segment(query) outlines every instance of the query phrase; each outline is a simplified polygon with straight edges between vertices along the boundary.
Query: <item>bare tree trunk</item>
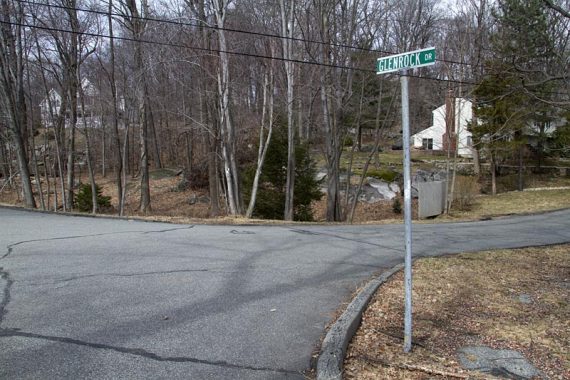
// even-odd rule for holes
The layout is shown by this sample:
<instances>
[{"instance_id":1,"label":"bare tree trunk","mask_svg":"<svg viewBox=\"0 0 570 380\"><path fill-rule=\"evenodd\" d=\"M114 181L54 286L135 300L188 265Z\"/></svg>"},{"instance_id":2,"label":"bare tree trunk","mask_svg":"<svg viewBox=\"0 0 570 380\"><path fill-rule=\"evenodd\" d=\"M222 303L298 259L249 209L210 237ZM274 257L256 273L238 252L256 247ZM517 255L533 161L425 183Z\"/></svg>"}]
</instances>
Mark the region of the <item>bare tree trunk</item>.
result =
<instances>
[{"instance_id":1,"label":"bare tree trunk","mask_svg":"<svg viewBox=\"0 0 570 380\"><path fill-rule=\"evenodd\" d=\"M201 56L200 61L201 69L204 74L205 80L199 82L199 95L200 121L201 125L206 126L206 130L203 138L204 144L207 148L208 177L209 184L210 206L210 216L215 218L219 213L219 191L218 168L218 131L214 118L211 104L206 96L208 92L214 92L209 70L211 66L207 56ZM206 49L210 49L210 40L205 26L210 24L206 16L206 9L205 0L186 0L186 3L192 8L200 22L199 29L201 36L202 48Z\"/></svg>"},{"instance_id":2,"label":"bare tree trunk","mask_svg":"<svg viewBox=\"0 0 570 380\"><path fill-rule=\"evenodd\" d=\"M71 98L70 107L71 105L71 118L69 128L69 139L67 145L67 162L66 166L67 172L67 176L66 207L68 211L73 209L74 200L75 164L75 135L77 119L77 102L76 94L77 88L75 85L71 85L69 91Z\"/></svg>"},{"instance_id":3,"label":"bare tree trunk","mask_svg":"<svg viewBox=\"0 0 570 380\"><path fill-rule=\"evenodd\" d=\"M46 210L46 205L43 192L41 181L41 177L38 165L38 160L36 152L35 133L35 126L34 113L32 112L30 113L31 135L31 151L33 166L34 174L36 182L36 188L40 202L40 206L42 210ZM30 75L27 75L27 84L28 92L32 92L31 91ZM2 156L0 153L0 162ZM28 69L29 72L29 66ZM1 174L1 168L0 171Z\"/></svg>"},{"instance_id":4,"label":"bare tree trunk","mask_svg":"<svg viewBox=\"0 0 570 380\"><path fill-rule=\"evenodd\" d=\"M42 187L41 182L41 177L38 165L38 160L35 147L34 131L32 129L31 138L32 144L31 149L33 164L35 180L36 180L36 187L38 194L40 202L40 206L42 210L46 210L46 205L45 201ZM32 119L32 125L34 124Z\"/></svg>"},{"instance_id":5,"label":"bare tree trunk","mask_svg":"<svg viewBox=\"0 0 570 380\"><path fill-rule=\"evenodd\" d=\"M151 107L150 108L150 101L148 105L149 109L149 122L150 132L152 133L154 162L154 167L160 170L163 166L162 165L159 142L157 136L156 127L154 118L154 114Z\"/></svg>"},{"instance_id":6,"label":"bare tree trunk","mask_svg":"<svg viewBox=\"0 0 570 380\"><path fill-rule=\"evenodd\" d=\"M137 79L140 84L137 96L139 104L140 144L140 170L141 178L139 210L144 213L151 212L151 202L149 176L148 139L150 116L150 103L148 86L144 70L142 36L146 27L144 16L148 15L148 4L147 0L142 0L141 5L141 12L139 12L136 0L125 0L129 15L125 15L125 19L132 34L135 45L134 59L136 75Z\"/></svg>"},{"instance_id":7,"label":"bare tree trunk","mask_svg":"<svg viewBox=\"0 0 570 380\"><path fill-rule=\"evenodd\" d=\"M44 169L44 175L46 179L46 197L45 210L49 209L50 205L51 195L51 180L50 175L48 170L47 151L48 147L47 140L47 136L44 135L44 139L42 160ZM55 174L54 176L54 184L55 182Z\"/></svg>"},{"instance_id":8,"label":"bare tree trunk","mask_svg":"<svg viewBox=\"0 0 570 380\"><path fill-rule=\"evenodd\" d=\"M273 128L273 108L274 104L273 71L272 63L270 63L269 73L265 73L264 78L262 115L260 131L258 156L256 172L255 173L249 205L246 214L246 218L251 218L255 206L260 177L265 159L271 139ZM266 115L268 118L268 123L267 128L268 130L266 139L264 139L264 134Z\"/></svg>"},{"instance_id":9,"label":"bare tree trunk","mask_svg":"<svg viewBox=\"0 0 570 380\"><path fill-rule=\"evenodd\" d=\"M496 195L497 193L496 178L496 160L494 152L490 152L490 161L491 179L491 183L492 195Z\"/></svg>"},{"instance_id":10,"label":"bare tree trunk","mask_svg":"<svg viewBox=\"0 0 570 380\"><path fill-rule=\"evenodd\" d=\"M97 194L97 188L95 180L94 167L91 156L91 149L90 144L89 129L91 126L87 124L85 109L85 98L84 93L82 87L79 90L81 110L81 114L83 123L83 129L85 141L85 150L86 158L88 169L88 174L90 182L91 187L92 201L92 214L96 214L98 209ZM93 118L91 115L91 121Z\"/></svg>"},{"instance_id":11,"label":"bare tree trunk","mask_svg":"<svg viewBox=\"0 0 570 380\"><path fill-rule=\"evenodd\" d=\"M292 59L292 40L294 29L294 12L295 0L287 0L287 5L285 5L285 0L279 0L281 15L281 36L287 38L282 38L282 45L285 71L287 82L287 122L288 128L287 173L285 191L285 198L284 219L288 221L292 221L294 216L294 194L295 172L295 132L293 120L294 84L294 69Z\"/></svg>"},{"instance_id":12,"label":"bare tree trunk","mask_svg":"<svg viewBox=\"0 0 570 380\"><path fill-rule=\"evenodd\" d=\"M340 182L339 176L340 166L340 160L338 126L336 119L331 113L332 102L331 101L332 95L327 72L328 68L323 67L320 71L321 101L325 136L325 142L327 166L327 192L326 221L341 221ZM328 43L329 25L328 15L322 7L320 11L321 35L323 42ZM328 65L328 45L320 44L320 59L323 64Z\"/></svg>"},{"instance_id":13,"label":"bare tree trunk","mask_svg":"<svg viewBox=\"0 0 570 380\"><path fill-rule=\"evenodd\" d=\"M129 136L129 125L128 121L125 125L124 138L124 143L123 147L121 161L122 159L122 174L120 179L121 183L121 193L120 197L121 201L120 206L120 215L123 216L126 202L127 173L128 161L128 154L129 150L128 148L129 140L128 136Z\"/></svg>"},{"instance_id":14,"label":"bare tree trunk","mask_svg":"<svg viewBox=\"0 0 570 380\"><path fill-rule=\"evenodd\" d=\"M105 124L102 123L101 126L101 174L103 178L106 178L107 173L106 168L107 170L107 163L106 154L107 156L106 147L106 137Z\"/></svg>"},{"instance_id":15,"label":"bare tree trunk","mask_svg":"<svg viewBox=\"0 0 570 380\"><path fill-rule=\"evenodd\" d=\"M375 123L375 141L374 146L367 159L363 168L357 189L356 189L354 198L350 209L350 213L348 219L350 224L353 222L358 200L358 197L362 188L368 169L373 158L376 158L381 139L381 129L383 131L393 106L396 96L397 86L392 96L390 104L384 121L380 124L381 100L383 93L383 81L381 81L380 88L378 95L378 99Z\"/></svg>"},{"instance_id":16,"label":"bare tree trunk","mask_svg":"<svg viewBox=\"0 0 570 380\"><path fill-rule=\"evenodd\" d=\"M52 125L54 134L54 142L56 150L56 158L55 163L57 166L57 173L54 173L54 211L57 212L58 207L57 184L57 179L59 176L62 198L62 206L64 213L66 210L66 201L65 186L63 168L62 145L61 134L64 130L65 116L65 111L67 108L67 96L61 96L61 103L57 118L54 114L55 107L52 102L51 93L47 81L43 64L41 49L36 34L35 43L38 56L38 62L40 69L41 76L46 96L48 107L48 116L50 120L46 121L46 133L48 132L50 123Z\"/></svg>"},{"instance_id":17,"label":"bare tree trunk","mask_svg":"<svg viewBox=\"0 0 570 380\"><path fill-rule=\"evenodd\" d=\"M20 26L16 26L15 34L10 23L13 21L8 1L2 0L1 4L2 10L0 16L3 22L0 27L1 32L0 41L0 96L3 108L6 115L5 122L11 135L15 148L26 208L35 208L36 206L31 183L26 149L25 132L27 124L24 90L23 53ZM23 18L23 10L20 5L17 18Z\"/></svg>"},{"instance_id":18,"label":"bare tree trunk","mask_svg":"<svg viewBox=\"0 0 570 380\"><path fill-rule=\"evenodd\" d=\"M80 30L76 7L76 0L67 0L65 10L69 19L72 32L69 36L69 51L59 49L60 58L65 64L63 69L67 75L67 80L65 83L65 94L62 96L68 96L70 108L71 117L69 125L69 138L67 144L67 182L66 205L67 210L72 210L74 202L75 168L75 140L76 128L78 117L78 92L80 84L79 73L79 40ZM65 44L61 40L60 44Z\"/></svg>"},{"instance_id":19,"label":"bare tree trunk","mask_svg":"<svg viewBox=\"0 0 570 380\"><path fill-rule=\"evenodd\" d=\"M235 132L230 113L229 72L229 61L227 52L227 46L224 29L228 5L228 0L212 0L216 19L217 31L219 47L219 52L220 66L218 74L219 117L221 136L222 154L225 178L226 180L226 196L230 213L232 215L238 215L242 213L241 201L241 197L235 151Z\"/></svg>"},{"instance_id":20,"label":"bare tree trunk","mask_svg":"<svg viewBox=\"0 0 570 380\"><path fill-rule=\"evenodd\" d=\"M348 214L350 198L351 184L352 171L354 156L354 154L357 149L357 144L353 140L350 155L349 164L347 170L347 181L345 195L344 207L347 212L344 214ZM365 81L363 76L361 84L361 89L359 99L359 103L357 116L355 122L357 132L360 129L361 123L363 103L364 93L364 89ZM355 198L357 195L355 193ZM349 220L352 222L352 219Z\"/></svg>"},{"instance_id":21,"label":"bare tree trunk","mask_svg":"<svg viewBox=\"0 0 570 380\"><path fill-rule=\"evenodd\" d=\"M150 186L148 150L148 113L146 105L146 100L143 100L142 108L140 110L140 156L141 190L139 210L144 213L151 211Z\"/></svg>"},{"instance_id":22,"label":"bare tree trunk","mask_svg":"<svg viewBox=\"0 0 570 380\"><path fill-rule=\"evenodd\" d=\"M518 149L518 191L523 191L524 189L524 156L523 158L524 150L524 146L521 141L519 148Z\"/></svg>"},{"instance_id":23,"label":"bare tree trunk","mask_svg":"<svg viewBox=\"0 0 570 380\"><path fill-rule=\"evenodd\" d=\"M121 149L121 144L119 132L119 119L117 91L115 72L115 51L113 25L112 19L113 7L113 0L109 0L108 15L109 40L110 48L110 64L109 81L111 86L112 106L113 110L112 119L112 130L115 148L116 180L119 215L124 216L124 204L123 189L126 167L123 163L125 162Z\"/></svg>"}]
</instances>

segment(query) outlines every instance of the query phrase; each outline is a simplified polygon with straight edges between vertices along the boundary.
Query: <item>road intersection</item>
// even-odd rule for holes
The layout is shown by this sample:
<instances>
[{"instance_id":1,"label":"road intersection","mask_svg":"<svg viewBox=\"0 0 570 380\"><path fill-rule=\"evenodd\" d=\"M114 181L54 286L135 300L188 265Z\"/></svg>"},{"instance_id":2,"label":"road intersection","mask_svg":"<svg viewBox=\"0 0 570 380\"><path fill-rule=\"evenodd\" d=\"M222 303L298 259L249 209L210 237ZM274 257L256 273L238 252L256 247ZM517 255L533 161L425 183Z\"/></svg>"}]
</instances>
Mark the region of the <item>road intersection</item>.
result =
<instances>
[{"instance_id":1,"label":"road intersection","mask_svg":"<svg viewBox=\"0 0 570 380\"><path fill-rule=\"evenodd\" d=\"M303 378L326 327L359 286L387 268L403 261L403 226L298 225L258 226L183 225L101 218L77 217L0 208L0 312L0 378L149 378L250 379ZM530 216L512 217L481 222L414 225L414 256L429 256L487 249L531 246L570 242L570 210Z\"/></svg>"}]
</instances>

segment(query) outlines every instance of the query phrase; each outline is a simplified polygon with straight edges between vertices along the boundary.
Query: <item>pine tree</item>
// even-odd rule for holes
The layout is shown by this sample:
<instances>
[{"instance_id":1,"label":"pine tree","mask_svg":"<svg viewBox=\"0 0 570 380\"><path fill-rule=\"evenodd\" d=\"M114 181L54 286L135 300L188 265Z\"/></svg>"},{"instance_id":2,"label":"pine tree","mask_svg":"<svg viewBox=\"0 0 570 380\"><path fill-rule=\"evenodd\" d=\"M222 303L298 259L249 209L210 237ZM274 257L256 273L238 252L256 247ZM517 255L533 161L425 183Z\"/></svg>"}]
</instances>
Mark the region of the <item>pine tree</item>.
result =
<instances>
[{"instance_id":1,"label":"pine tree","mask_svg":"<svg viewBox=\"0 0 570 380\"><path fill-rule=\"evenodd\" d=\"M548 12L543 2L539 0L500 0L493 13L499 25L491 40L492 44L493 58L487 62L485 76L474 92L477 99L475 115L478 120L477 124L470 127L475 141L480 141L491 162L491 167L493 194L496 190L495 179L496 165L509 157L517 156L519 169L518 189L523 190L523 149L526 144L525 135L529 133L529 125L544 123L556 113L548 101L548 95L556 84L552 79L551 71L556 55L553 40L549 28Z\"/></svg>"},{"instance_id":2,"label":"pine tree","mask_svg":"<svg viewBox=\"0 0 570 380\"><path fill-rule=\"evenodd\" d=\"M260 178L256 204L253 213L253 217L268 219L284 219L284 211L287 174L286 170L288 150L286 125L283 120L277 119L273 136L269 146L263 170ZM312 221L313 217L311 205L313 201L318 200L322 197L319 184L316 178L316 170L314 161L310 157L308 143L299 143L297 140L295 148L295 187L294 220L301 221ZM244 172L244 193L246 204L249 200L251 188L256 167L252 166Z\"/></svg>"}]
</instances>

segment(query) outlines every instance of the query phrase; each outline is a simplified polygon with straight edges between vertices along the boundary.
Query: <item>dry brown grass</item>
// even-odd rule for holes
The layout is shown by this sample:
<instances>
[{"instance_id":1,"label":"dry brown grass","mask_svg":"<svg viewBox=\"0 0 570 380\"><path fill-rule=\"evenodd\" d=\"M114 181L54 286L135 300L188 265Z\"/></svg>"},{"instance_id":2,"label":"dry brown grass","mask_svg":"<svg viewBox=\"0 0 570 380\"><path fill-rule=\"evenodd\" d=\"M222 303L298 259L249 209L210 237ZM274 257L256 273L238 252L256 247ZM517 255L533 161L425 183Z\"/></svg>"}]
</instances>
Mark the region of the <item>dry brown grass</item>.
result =
<instances>
[{"instance_id":1,"label":"dry brown grass","mask_svg":"<svg viewBox=\"0 0 570 380\"><path fill-rule=\"evenodd\" d=\"M147 219L185 223L264 224L279 224L283 221L254 220L224 216L223 208L219 217L211 218L209 214L209 205L205 203L190 204L189 199L195 196L205 196L207 192L193 190L173 191L180 181L180 177L164 175L151 179L152 211L145 214L138 213L140 184L138 179L129 179L127 190L126 215L130 217L138 217ZM503 193L495 196L481 196L474 198L474 202L469 211L461 211L453 209L451 215L440 216L434 220L416 221L422 223L445 222L463 220L474 220L496 216L547 211L570 207L570 190L547 190ZM394 214L391 201L382 201L374 204L358 203L353 224L375 224L402 223L403 214ZM104 178L99 177L95 180L102 187L104 195L111 196L111 201L116 210L117 204L116 188L111 175ZM19 185L15 184L13 188L6 187L0 194L0 203L18 205L23 205L17 190ZM326 200L324 196L321 201L315 203L313 209L316 222L325 222ZM548 181L537 182L533 185L561 186L569 183L566 178L555 178ZM418 207L414 201L414 216ZM88 178L84 175L83 182L88 182ZM112 209L108 214L117 214ZM42 181L45 192L46 186L45 181ZM50 209L54 208L50 202ZM52 182L52 193L54 187Z\"/></svg>"},{"instance_id":2,"label":"dry brown grass","mask_svg":"<svg viewBox=\"0 0 570 380\"><path fill-rule=\"evenodd\" d=\"M438 376L438 372L486 379L492 376L462 370L456 360L456 350L465 345L486 345L494 348L518 350L540 370L552 379L570 379L570 309L568 304L570 280L570 244L551 247L493 251L459 255L451 257L422 259L414 263L414 349L409 355L402 352L403 282L401 273L382 286L364 314L362 324L349 348L345 368L345 379L436 379L453 378L453 376ZM520 303L520 295L530 295L532 304ZM403 368L412 365L414 370Z\"/></svg>"},{"instance_id":3,"label":"dry brown grass","mask_svg":"<svg viewBox=\"0 0 570 380\"><path fill-rule=\"evenodd\" d=\"M464 220L485 218L495 216L518 214L541 212L565 208L570 208L570 189L560 189L556 190L547 190L515 192L502 193L494 196L486 195L476 197L470 211L464 211L452 210L451 216L445 216L437 219L446 220L455 220L460 219Z\"/></svg>"}]
</instances>

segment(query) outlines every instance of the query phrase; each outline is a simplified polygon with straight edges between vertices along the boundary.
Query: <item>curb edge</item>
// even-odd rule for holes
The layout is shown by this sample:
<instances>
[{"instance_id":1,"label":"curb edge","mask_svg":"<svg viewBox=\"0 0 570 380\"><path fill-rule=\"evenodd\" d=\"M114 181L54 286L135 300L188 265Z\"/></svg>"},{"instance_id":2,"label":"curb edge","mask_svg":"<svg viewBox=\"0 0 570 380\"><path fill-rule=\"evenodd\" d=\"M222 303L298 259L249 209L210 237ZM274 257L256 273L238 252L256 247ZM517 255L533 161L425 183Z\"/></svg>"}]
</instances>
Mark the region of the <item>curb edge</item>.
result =
<instances>
[{"instance_id":1,"label":"curb edge","mask_svg":"<svg viewBox=\"0 0 570 380\"><path fill-rule=\"evenodd\" d=\"M342 375L343 363L348 345L360 324L361 318L364 311L370 300L378 288L390 278L394 274L403 269L404 264L398 264L367 283L351 302L343 313L331 327L323 340L316 367L316 376L317 380L342 380Z\"/></svg>"}]
</instances>

